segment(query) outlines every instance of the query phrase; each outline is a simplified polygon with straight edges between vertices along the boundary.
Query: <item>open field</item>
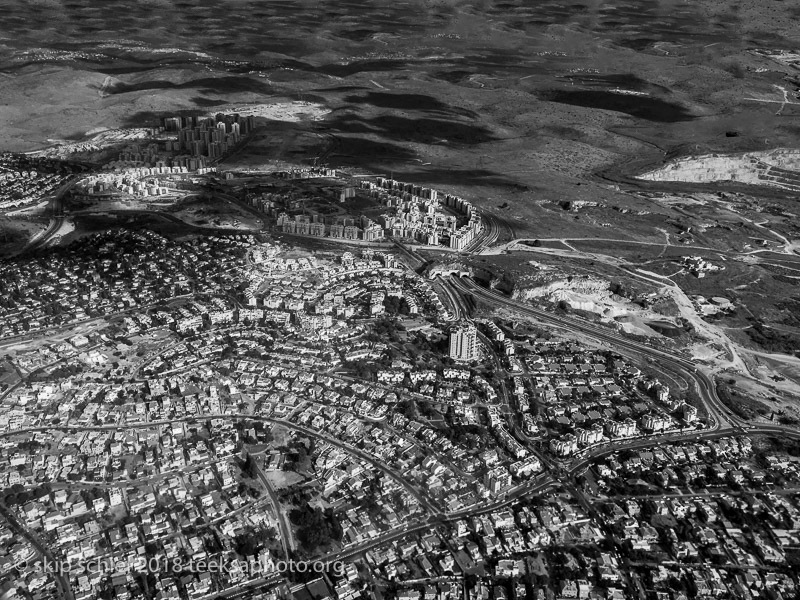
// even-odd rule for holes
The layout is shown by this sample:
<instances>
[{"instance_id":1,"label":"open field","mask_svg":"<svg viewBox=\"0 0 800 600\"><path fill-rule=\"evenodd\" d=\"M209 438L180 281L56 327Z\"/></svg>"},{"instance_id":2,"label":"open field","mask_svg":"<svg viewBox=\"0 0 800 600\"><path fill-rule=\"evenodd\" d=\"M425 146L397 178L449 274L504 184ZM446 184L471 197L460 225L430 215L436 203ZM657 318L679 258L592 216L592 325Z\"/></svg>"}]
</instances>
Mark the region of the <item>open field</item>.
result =
<instances>
[{"instance_id":1,"label":"open field","mask_svg":"<svg viewBox=\"0 0 800 600\"><path fill-rule=\"evenodd\" d=\"M261 229L263 221L257 218L251 213L228 201L216 199L212 200L190 197L169 208L165 211L192 225L200 227L211 227L238 228L244 232Z\"/></svg>"},{"instance_id":2,"label":"open field","mask_svg":"<svg viewBox=\"0 0 800 600\"><path fill-rule=\"evenodd\" d=\"M26 219L3 217L0 220L0 256L12 254L19 250L31 239L39 233L45 230L47 226L46 220L39 218Z\"/></svg>"}]
</instances>

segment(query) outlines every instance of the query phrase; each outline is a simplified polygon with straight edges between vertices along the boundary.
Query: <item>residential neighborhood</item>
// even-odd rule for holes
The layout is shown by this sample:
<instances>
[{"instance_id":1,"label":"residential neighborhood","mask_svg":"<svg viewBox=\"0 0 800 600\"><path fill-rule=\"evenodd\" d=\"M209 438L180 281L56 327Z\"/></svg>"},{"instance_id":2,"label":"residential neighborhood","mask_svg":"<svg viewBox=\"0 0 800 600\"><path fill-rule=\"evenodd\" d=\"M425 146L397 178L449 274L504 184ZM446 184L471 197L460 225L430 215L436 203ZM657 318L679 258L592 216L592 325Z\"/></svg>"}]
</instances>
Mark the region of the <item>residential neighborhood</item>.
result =
<instances>
[{"instance_id":1,"label":"residential neighborhood","mask_svg":"<svg viewBox=\"0 0 800 600\"><path fill-rule=\"evenodd\" d=\"M385 177L364 177L318 165L253 174L216 167L256 129L252 117L221 113L211 117L167 117L158 128L102 133L93 151L109 154L103 169L62 166L54 157L5 157L9 181L23 181L14 198L118 223L137 213L165 215L164 222L67 233L67 244L42 243L3 262L0 283L0 591L3 599L205 600L238 597L274 600L477 600L789 598L796 596L800 494L800 446L771 416L754 426L728 410L693 364L588 323L567 320L559 309L540 312L477 281L476 269L450 257L477 253L497 235L497 224L462 197ZM692 305L731 311L727 298L696 296ZM687 256L682 266L699 277L718 268ZM191 203L215 221L204 226L185 221Z\"/></svg>"},{"instance_id":2,"label":"residential neighborhood","mask_svg":"<svg viewBox=\"0 0 800 600\"><path fill-rule=\"evenodd\" d=\"M23 0L0 6L0 600L798 600L800 592L800 1L719 0L670 1L448 0L313 2L306 0Z\"/></svg>"},{"instance_id":3,"label":"residential neighborhood","mask_svg":"<svg viewBox=\"0 0 800 600\"><path fill-rule=\"evenodd\" d=\"M612 351L600 351L564 336L534 333L507 319L481 318L466 330L474 351L453 350L452 336L463 335L450 300L437 294L434 280L418 275L393 253L373 250L308 251L249 235L209 236L176 242L153 233L118 230L86 237L67 252L7 264L3 301L6 374L0 404L3 463L5 588L12 597L45 598L65 588L76 598L205 598L239 589L263 598L313 597L356 598L376 589L397 598L619 598L642 594L656 598L793 596L796 582L789 560L796 537L800 465L795 455L774 451L767 437L718 435L696 442L697 434L714 430L703 406ZM324 558L344 565L311 580L281 569L283 560ZM194 564L228 565L213 572L193 569ZM69 569L46 570L44 564L69 565Z\"/></svg>"}]
</instances>

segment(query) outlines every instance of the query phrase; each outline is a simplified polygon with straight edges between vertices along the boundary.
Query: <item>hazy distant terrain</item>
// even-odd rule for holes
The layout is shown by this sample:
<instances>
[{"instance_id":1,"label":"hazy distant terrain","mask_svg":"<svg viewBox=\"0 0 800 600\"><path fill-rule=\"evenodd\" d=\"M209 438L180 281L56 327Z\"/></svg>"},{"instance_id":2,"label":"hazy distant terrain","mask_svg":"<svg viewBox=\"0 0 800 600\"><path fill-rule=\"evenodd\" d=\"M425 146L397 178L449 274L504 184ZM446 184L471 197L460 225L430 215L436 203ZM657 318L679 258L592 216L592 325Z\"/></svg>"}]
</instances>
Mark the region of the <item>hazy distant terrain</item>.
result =
<instances>
[{"instance_id":1,"label":"hazy distant terrain","mask_svg":"<svg viewBox=\"0 0 800 600\"><path fill-rule=\"evenodd\" d=\"M527 219L534 201L563 199L627 204L630 200L595 174L618 180L676 154L752 150L795 145L800 131L795 103L780 108L781 86L790 92L798 70L750 51L762 48L792 50L800 41L800 12L789 2L688 2L647 0L634 2L426 1L391 2L355 1L322 4L308 1L95 2L87 0L26 0L5 8L0 67L0 149L28 151L105 128L157 124L164 114L191 114L237 103L310 102L329 112L315 123L282 124L266 144L297 161L308 161L324 152L327 163L384 172L433 185L448 185L476 201L496 206L508 201L506 217Z\"/></svg>"},{"instance_id":2,"label":"hazy distant terrain","mask_svg":"<svg viewBox=\"0 0 800 600\"><path fill-rule=\"evenodd\" d=\"M785 69L745 52L755 47L790 48L797 43L798 14L789 3L681 2L403 2L242 2L230 0L198 2L17 1L5 9L0 85L3 97L1 145L12 150L33 149L50 139L79 137L93 128L139 123L164 110L185 110L284 95L322 101L337 110L328 126L348 136L342 160L374 155L369 139L382 138L389 143L383 155L403 161L414 157L453 169L452 149L482 152L480 171L499 175L497 166L520 152L514 140L524 139L528 156L512 179L529 180L541 169L558 170L565 150L577 161L565 174L574 174L630 152L642 153L651 141L666 149L682 143L735 146L756 145L767 131L773 142L798 134L793 118L773 119L774 106L742 101L742 96L773 92ZM741 137L726 141L723 133L735 124ZM611 92L620 89L648 94L639 97Z\"/></svg>"}]
</instances>

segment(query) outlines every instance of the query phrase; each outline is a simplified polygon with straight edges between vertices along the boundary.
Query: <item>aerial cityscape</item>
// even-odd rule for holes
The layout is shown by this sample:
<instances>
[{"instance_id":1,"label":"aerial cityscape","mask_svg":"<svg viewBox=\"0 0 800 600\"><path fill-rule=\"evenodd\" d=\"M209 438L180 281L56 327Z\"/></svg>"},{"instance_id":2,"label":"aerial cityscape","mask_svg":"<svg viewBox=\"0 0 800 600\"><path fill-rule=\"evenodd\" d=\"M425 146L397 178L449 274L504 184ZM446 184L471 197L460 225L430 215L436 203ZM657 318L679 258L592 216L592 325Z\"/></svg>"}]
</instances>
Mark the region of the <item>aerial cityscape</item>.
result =
<instances>
[{"instance_id":1,"label":"aerial cityscape","mask_svg":"<svg viewBox=\"0 0 800 600\"><path fill-rule=\"evenodd\" d=\"M399 0L245 2L241 0L20 0L4 8L0 49L0 600L791 600L800 594L800 109L800 7L776 0L606 0Z\"/></svg>"}]
</instances>

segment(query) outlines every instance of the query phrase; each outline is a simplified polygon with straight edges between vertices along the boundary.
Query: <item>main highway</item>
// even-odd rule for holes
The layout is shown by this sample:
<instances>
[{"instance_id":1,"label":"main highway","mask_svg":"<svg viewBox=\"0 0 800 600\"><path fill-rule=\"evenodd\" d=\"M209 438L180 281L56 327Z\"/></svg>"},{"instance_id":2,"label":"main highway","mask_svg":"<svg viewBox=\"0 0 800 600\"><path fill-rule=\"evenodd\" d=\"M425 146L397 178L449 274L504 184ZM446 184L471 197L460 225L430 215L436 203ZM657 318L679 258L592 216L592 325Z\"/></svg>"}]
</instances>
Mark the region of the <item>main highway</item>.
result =
<instances>
[{"instance_id":1,"label":"main highway","mask_svg":"<svg viewBox=\"0 0 800 600\"><path fill-rule=\"evenodd\" d=\"M504 306L533 317L542 322L574 333L587 334L594 338L607 343L619 353L638 360L648 357L663 368L679 375L688 381L692 381L708 412L712 430L727 427L743 430L747 423L730 413L716 394L716 387L709 374L699 368L691 361L668 352L622 336L597 325L567 317L559 316L514 300L502 294L482 287L470 278L459 278L450 276L448 281L454 288L465 294L469 293L495 306Z\"/></svg>"},{"instance_id":2,"label":"main highway","mask_svg":"<svg viewBox=\"0 0 800 600\"><path fill-rule=\"evenodd\" d=\"M514 239L514 232L512 227L496 216L485 210L481 210L482 231L461 251L474 254L480 254L483 249L492 245L498 241L503 229L507 229L510 233L511 238Z\"/></svg>"},{"instance_id":3,"label":"main highway","mask_svg":"<svg viewBox=\"0 0 800 600\"><path fill-rule=\"evenodd\" d=\"M265 489L275 513L275 518L280 530L280 537L284 555L287 559L291 558L295 545L291 527L287 522L287 517L282 510L279 497L275 489L258 463L257 458L252 458L255 474Z\"/></svg>"},{"instance_id":4,"label":"main highway","mask_svg":"<svg viewBox=\"0 0 800 600\"><path fill-rule=\"evenodd\" d=\"M20 251L20 253L32 251L44 247L56 232L60 229L64 222L64 217L63 200L68 191L72 189L77 182L80 181L80 177L76 176L71 178L55 191L49 201L45 212L50 218L47 228L32 238Z\"/></svg>"}]
</instances>

